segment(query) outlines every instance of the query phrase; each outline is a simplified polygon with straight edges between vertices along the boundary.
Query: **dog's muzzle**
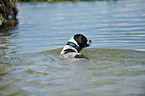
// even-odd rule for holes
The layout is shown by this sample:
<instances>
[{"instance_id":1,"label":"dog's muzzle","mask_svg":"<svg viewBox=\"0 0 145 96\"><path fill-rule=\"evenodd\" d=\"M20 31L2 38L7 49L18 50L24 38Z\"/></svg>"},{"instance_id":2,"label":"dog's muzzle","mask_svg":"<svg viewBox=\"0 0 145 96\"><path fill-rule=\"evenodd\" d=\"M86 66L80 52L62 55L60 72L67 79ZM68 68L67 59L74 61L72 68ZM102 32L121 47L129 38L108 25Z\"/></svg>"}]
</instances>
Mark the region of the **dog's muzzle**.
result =
<instances>
[{"instance_id":1,"label":"dog's muzzle","mask_svg":"<svg viewBox=\"0 0 145 96\"><path fill-rule=\"evenodd\" d=\"M90 40L87 41L87 46L85 47L89 47L90 46L92 41Z\"/></svg>"}]
</instances>

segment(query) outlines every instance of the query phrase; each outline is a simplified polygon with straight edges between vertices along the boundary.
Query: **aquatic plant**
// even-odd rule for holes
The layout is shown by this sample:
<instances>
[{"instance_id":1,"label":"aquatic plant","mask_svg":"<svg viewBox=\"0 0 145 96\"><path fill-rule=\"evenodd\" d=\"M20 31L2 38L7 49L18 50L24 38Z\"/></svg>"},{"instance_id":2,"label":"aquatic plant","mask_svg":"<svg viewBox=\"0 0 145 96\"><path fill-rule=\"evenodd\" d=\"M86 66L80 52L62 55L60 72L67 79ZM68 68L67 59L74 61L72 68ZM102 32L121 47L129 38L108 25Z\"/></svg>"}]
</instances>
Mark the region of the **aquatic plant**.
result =
<instances>
[{"instance_id":1,"label":"aquatic plant","mask_svg":"<svg viewBox=\"0 0 145 96\"><path fill-rule=\"evenodd\" d=\"M2 22L6 20L2 17L2 14L0 14L0 25L2 25Z\"/></svg>"}]
</instances>

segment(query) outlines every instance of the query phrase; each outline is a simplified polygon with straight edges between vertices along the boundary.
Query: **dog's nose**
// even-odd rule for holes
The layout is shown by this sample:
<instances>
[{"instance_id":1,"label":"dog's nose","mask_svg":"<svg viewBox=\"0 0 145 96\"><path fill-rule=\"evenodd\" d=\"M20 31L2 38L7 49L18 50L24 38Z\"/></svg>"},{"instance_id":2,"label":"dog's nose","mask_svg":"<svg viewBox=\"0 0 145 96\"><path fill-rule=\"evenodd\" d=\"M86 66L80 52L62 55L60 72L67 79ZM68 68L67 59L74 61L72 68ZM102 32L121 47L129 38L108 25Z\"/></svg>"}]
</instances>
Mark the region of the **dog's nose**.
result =
<instances>
[{"instance_id":1,"label":"dog's nose","mask_svg":"<svg viewBox=\"0 0 145 96\"><path fill-rule=\"evenodd\" d=\"M89 40L90 43L93 41Z\"/></svg>"}]
</instances>

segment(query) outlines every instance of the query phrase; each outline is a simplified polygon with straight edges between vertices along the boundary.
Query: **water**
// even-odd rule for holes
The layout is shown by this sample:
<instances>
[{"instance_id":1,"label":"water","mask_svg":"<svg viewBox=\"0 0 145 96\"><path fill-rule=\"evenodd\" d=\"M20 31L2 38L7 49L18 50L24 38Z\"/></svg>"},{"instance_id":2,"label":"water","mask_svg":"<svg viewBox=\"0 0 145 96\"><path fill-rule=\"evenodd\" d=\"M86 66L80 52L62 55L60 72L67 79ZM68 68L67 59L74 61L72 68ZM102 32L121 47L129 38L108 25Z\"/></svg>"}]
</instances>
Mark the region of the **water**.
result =
<instances>
[{"instance_id":1,"label":"water","mask_svg":"<svg viewBox=\"0 0 145 96\"><path fill-rule=\"evenodd\" d=\"M18 18L19 24L15 28L4 33L0 31L0 95L3 96L9 95L16 96L86 96L113 96L136 95L145 95L145 59L145 46L145 0L127 0L115 1L101 1L79 2L64 2L50 3L46 2L40 3L16 3L19 10ZM87 37L92 40L92 45L88 48L82 50L81 53L90 58L89 60L83 61L75 61L68 59L63 59L59 58L59 54L62 48L66 43L73 35L79 33L83 34Z\"/></svg>"}]
</instances>

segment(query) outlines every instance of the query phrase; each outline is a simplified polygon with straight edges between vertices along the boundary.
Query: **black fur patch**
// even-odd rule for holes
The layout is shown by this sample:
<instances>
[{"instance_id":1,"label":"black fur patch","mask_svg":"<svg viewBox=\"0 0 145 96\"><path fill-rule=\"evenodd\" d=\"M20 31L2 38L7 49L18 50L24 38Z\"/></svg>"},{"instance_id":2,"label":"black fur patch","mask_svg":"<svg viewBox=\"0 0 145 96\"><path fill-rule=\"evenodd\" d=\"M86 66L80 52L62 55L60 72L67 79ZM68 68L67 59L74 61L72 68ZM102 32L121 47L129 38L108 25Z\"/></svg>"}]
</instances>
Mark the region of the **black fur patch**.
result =
<instances>
[{"instance_id":1,"label":"black fur patch","mask_svg":"<svg viewBox=\"0 0 145 96\"><path fill-rule=\"evenodd\" d=\"M74 37L74 38L80 47L80 49L84 49L82 48L87 47L87 39L84 35L80 34L76 34Z\"/></svg>"},{"instance_id":2,"label":"black fur patch","mask_svg":"<svg viewBox=\"0 0 145 96\"><path fill-rule=\"evenodd\" d=\"M67 49L63 51L66 53L63 54L66 54L70 52L77 52L75 50L71 49Z\"/></svg>"}]
</instances>

